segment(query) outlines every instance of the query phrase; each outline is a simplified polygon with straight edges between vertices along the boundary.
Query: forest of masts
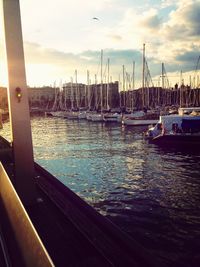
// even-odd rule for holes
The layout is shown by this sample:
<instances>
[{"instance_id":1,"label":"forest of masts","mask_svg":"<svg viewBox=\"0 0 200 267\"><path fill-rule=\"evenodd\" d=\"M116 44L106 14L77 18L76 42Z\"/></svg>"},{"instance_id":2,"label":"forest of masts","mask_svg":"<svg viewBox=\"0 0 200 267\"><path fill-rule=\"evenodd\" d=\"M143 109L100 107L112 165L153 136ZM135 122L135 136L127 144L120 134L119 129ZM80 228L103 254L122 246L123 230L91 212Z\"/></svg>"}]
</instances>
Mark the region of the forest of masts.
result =
<instances>
[{"instance_id":1,"label":"forest of masts","mask_svg":"<svg viewBox=\"0 0 200 267\"><path fill-rule=\"evenodd\" d=\"M162 73L161 77L162 85L160 86L154 86L153 82L150 76L149 70L144 76L144 85L140 88L136 90L122 90L120 93L120 106L123 106L131 110L136 109L141 109L145 108L149 109L153 109L157 107L175 106L186 107L191 107L200 106L200 82L198 74L189 85L184 85L183 79L179 87L176 83L174 87L170 87L169 81L166 73L164 68L164 64L162 64ZM123 87L126 88L125 84Z\"/></svg>"},{"instance_id":2,"label":"forest of masts","mask_svg":"<svg viewBox=\"0 0 200 267\"><path fill-rule=\"evenodd\" d=\"M182 76L182 70L180 76L180 86L176 83L173 88L170 85L164 65L162 62L162 72L159 81L161 80L161 86L155 86L151 77L147 62L145 55L145 44L143 44L142 75L142 87L136 90L131 90L130 88L134 89L134 80L135 64L133 61L133 69L132 80L129 74L125 72L125 68L123 65L123 73L122 90L120 93L120 106L123 106L126 110L127 108L130 110L147 108L148 109L153 109L157 107L159 108L169 106L189 107L200 106L200 82L199 78L198 71L200 61L200 57L199 55L193 77L190 76L189 79L190 80L189 85L185 85ZM125 90L128 86L129 90Z\"/></svg>"},{"instance_id":3,"label":"forest of masts","mask_svg":"<svg viewBox=\"0 0 200 267\"><path fill-rule=\"evenodd\" d=\"M185 85L182 76L182 72L181 70L179 86L177 82L173 87L170 84L165 68L164 63L162 63L162 69L158 85L155 86L151 77L145 54L145 44L143 44L142 73L142 85L140 89L135 89L135 63L133 60L133 67L131 75L125 71L125 66L123 65L122 82L119 76L118 86L120 91L118 97L112 97L111 85L112 78L109 74L109 59L108 59L105 72L106 74L103 75L102 63L103 59L103 50L101 50L101 83L97 84L97 75L95 75L95 84L92 85L89 76L89 71L87 71L87 80L88 84L85 88L84 99L82 102L89 103L88 106L97 110L102 109L102 105L105 109L118 107L124 110L134 111L133 110L162 108L172 106L183 107L200 106L200 82L198 72L200 57L199 56L193 77L189 76L189 85ZM75 72L75 79L77 86L76 90L71 90L71 105L76 102L80 102L81 98L80 90L78 90L77 77L77 69ZM73 79L71 77L71 84L73 83ZM77 103L75 107L79 107Z\"/></svg>"}]
</instances>

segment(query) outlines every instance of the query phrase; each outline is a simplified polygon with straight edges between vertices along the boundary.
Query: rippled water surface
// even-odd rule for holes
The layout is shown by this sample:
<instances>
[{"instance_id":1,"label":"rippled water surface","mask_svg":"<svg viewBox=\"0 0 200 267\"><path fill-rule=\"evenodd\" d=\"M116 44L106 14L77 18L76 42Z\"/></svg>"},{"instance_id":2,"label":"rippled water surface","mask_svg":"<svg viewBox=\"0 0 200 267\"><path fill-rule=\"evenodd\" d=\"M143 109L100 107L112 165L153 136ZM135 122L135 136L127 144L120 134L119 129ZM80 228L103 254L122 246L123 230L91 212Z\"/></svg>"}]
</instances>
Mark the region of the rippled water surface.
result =
<instances>
[{"instance_id":1,"label":"rippled water surface","mask_svg":"<svg viewBox=\"0 0 200 267\"><path fill-rule=\"evenodd\" d=\"M125 128L118 124L106 124L83 121L73 121L57 118L33 117L32 122L32 128L35 160L52 173L67 186L77 193L102 214L112 220L122 229L159 258L168 266L200 266L200 154L199 150L177 150L169 147L165 149L149 143L143 139L142 133L147 127L139 127ZM1 133L6 136L6 125Z\"/></svg>"}]
</instances>

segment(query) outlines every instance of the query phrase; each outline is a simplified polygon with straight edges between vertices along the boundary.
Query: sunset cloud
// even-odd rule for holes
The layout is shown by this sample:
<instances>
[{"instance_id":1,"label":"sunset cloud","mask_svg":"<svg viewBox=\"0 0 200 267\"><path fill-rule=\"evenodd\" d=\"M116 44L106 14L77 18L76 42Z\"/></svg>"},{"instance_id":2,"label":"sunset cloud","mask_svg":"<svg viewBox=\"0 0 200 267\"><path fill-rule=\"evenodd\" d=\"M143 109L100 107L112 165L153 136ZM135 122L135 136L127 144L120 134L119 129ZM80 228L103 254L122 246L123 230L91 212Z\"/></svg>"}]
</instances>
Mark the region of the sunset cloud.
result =
<instances>
[{"instance_id":1,"label":"sunset cloud","mask_svg":"<svg viewBox=\"0 0 200 267\"><path fill-rule=\"evenodd\" d=\"M21 8L25 55L28 83L41 84L45 83L45 78L47 84L51 83L55 79L67 79L74 74L74 70L77 69L79 73L79 79L85 82L87 70L90 70L91 76L94 76L97 71L100 61L100 50L104 49L104 68L106 65L106 59L110 57L111 71L113 79L118 79L119 75L122 75L122 65L125 65L127 72L131 72L133 61L135 61L135 74L139 84L141 81L141 71L143 42L146 44L146 56L149 68L152 76L160 75L161 63L165 63L169 72L174 71L192 71L199 55L200 45L200 0L164 0L166 1L152 0L147 1L139 0L124 0L123 2L119 0L99 0L95 1L87 0L77 0L71 1L67 0L49 1L45 0L41 1L37 0L20 0ZM92 20L95 16L99 20ZM3 45L0 49L3 50Z\"/></svg>"}]
</instances>

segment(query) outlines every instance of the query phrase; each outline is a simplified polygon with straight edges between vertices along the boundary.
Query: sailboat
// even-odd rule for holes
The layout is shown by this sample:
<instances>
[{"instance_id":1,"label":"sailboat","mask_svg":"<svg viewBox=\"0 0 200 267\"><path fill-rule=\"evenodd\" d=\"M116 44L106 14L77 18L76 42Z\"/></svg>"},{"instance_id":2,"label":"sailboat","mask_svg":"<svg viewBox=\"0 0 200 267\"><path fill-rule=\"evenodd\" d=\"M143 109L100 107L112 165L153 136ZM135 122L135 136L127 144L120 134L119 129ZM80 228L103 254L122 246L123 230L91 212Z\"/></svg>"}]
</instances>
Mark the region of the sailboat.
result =
<instances>
[{"instance_id":1,"label":"sailboat","mask_svg":"<svg viewBox=\"0 0 200 267\"><path fill-rule=\"evenodd\" d=\"M143 110L132 112L134 113L128 114L124 114L122 120L122 124L131 126L142 125L148 125L155 124L158 122L159 118L159 114L155 113L155 111L151 110L147 110L145 107L145 96L146 96L144 92L145 84L145 70L147 69L149 75L149 72L145 56L145 44L143 44L143 58L142 63L143 61L142 72L142 100ZM149 94L147 91L147 102L149 101ZM149 107L149 103L147 103L147 107L148 105Z\"/></svg>"},{"instance_id":2,"label":"sailboat","mask_svg":"<svg viewBox=\"0 0 200 267\"><path fill-rule=\"evenodd\" d=\"M89 118L91 107L91 99L92 99L90 83L89 70L87 70L87 85L85 85L85 107L81 109L79 109L78 119L87 119L87 115L89 120Z\"/></svg>"},{"instance_id":3,"label":"sailboat","mask_svg":"<svg viewBox=\"0 0 200 267\"><path fill-rule=\"evenodd\" d=\"M45 115L49 116L58 117L64 117L65 115L65 111L61 110L61 106L62 106L61 102L62 96L61 92L61 88L57 88L55 82L54 84L55 96L53 105L50 111L45 112Z\"/></svg>"},{"instance_id":4,"label":"sailboat","mask_svg":"<svg viewBox=\"0 0 200 267\"><path fill-rule=\"evenodd\" d=\"M101 50L101 79L100 94L100 113L97 113L91 114L88 116L91 121L99 122L103 122L104 121L103 110L103 74L102 70L103 66L102 67L103 63L103 50Z\"/></svg>"},{"instance_id":5,"label":"sailboat","mask_svg":"<svg viewBox=\"0 0 200 267\"><path fill-rule=\"evenodd\" d=\"M108 112L103 115L103 116L104 121L107 122L121 122L122 116L123 115L116 112L114 113ZM110 81L109 76L110 75L109 70L109 65L110 61L108 57L107 67L108 66L107 80L106 97L106 110L108 111L110 110L109 101L109 85Z\"/></svg>"},{"instance_id":6,"label":"sailboat","mask_svg":"<svg viewBox=\"0 0 200 267\"><path fill-rule=\"evenodd\" d=\"M78 97L78 92L77 75L77 70L75 70L75 81L76 85L75 98L74 96L74 92L73 79L71 76L71 111L67 112L66 116L64 117L70 120L77 119L78 119L78 111L75 111L75 109L74 105L76 101L76 109L78 109L79 102Z\"/></svg>"}]
</instances>

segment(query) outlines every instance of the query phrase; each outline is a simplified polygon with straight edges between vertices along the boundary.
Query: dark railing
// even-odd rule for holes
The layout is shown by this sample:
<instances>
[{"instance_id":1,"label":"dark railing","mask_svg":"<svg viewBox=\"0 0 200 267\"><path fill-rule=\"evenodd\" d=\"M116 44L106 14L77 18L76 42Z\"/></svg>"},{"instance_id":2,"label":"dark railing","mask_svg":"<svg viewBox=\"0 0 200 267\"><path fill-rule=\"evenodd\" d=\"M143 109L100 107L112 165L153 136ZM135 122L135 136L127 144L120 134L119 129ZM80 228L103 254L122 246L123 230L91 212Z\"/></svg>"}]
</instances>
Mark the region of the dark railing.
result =
<instances>
[{"instance_id":1,"label":"dark railing","mask_svg":"<svg viewBox=\"0 0 200 267\"><path fill-rule=\"evenodd\" d=\"M2 232L4 235L6 242L10 243L11 241L8 241L8 233L4 230L9 228L12 231L9 231L10 238L15 245L15 254L14 258L10 253L9 256L10 258L15 259L15 264L12 264L12 266L19 266L46 267L50 267L54 266L36 231L30 220L28 215L15 190L7 174L4 169L3 165L0 162L0 201L1 211L3 210L3 216L1 215L0 223L2 226ZM6 251L5 246L2 240L2 250ZM4 257L9 258L8 257L4 252ZM22 265L17 265L20 261ZM1 220L6 221L4 224ZM10 261L7 258L7 262ZM6 232L6 235L3 233Z\"/></svg>"}]
</instances>

